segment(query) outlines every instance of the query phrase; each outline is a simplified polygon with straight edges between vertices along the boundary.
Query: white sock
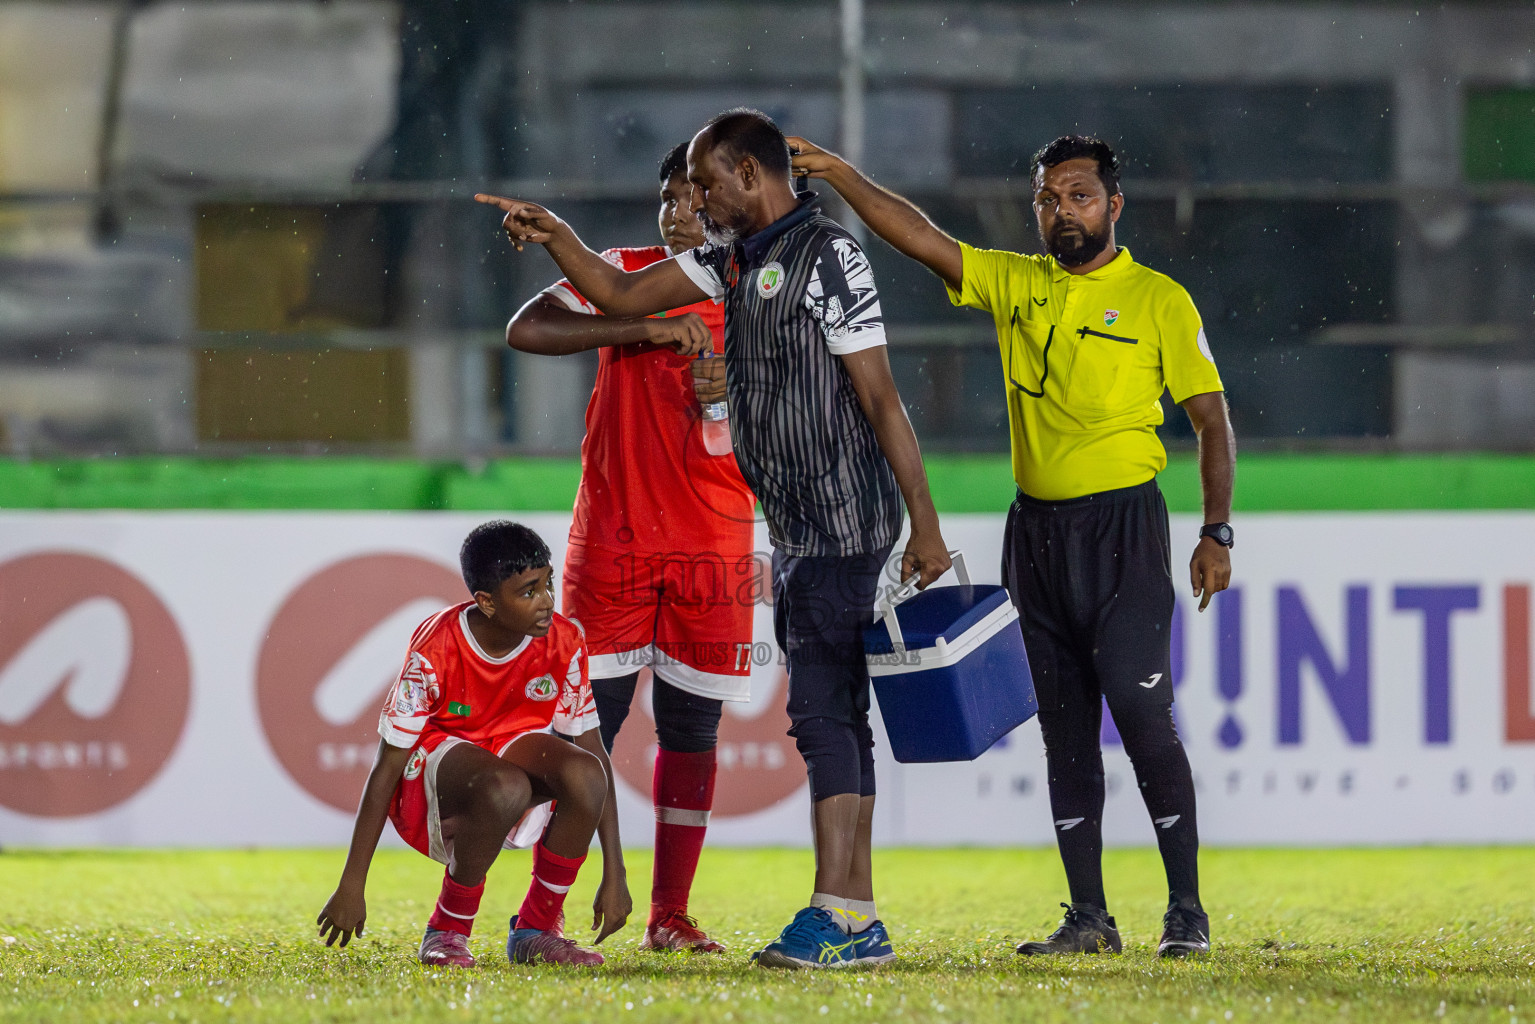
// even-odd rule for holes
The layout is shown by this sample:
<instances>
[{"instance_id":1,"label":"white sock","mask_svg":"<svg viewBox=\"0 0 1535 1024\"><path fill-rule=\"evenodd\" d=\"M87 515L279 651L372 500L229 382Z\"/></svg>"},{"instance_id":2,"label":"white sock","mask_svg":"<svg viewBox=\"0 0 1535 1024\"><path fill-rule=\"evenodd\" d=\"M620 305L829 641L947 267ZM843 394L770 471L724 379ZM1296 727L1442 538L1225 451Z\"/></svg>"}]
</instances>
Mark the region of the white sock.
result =
<instances>
[{"instance_id":1,"label":"white sock","mask_svg":"<svg viewBox=\"0 0 1535 1024\"><path fill-rule=\"evenodd\" d=\"M847 901L842 898L816 891L812 896L809 905L814 908L818 908L827 910L836 924L845 934L849 932L847 925L846 910Z\"/></svg>"},{"instance_id":2,"label":"white sock","mask_svg":"<svg viewBox=\"0 0 1535 1024\"><path fill-rule=\"evenodd\" d=\"M858 934L867 930L877 919L876 903L872 900L864 901L847 899L843 901L846 907L842 910L844 931L850 934Z\"/></svg>"},{"instance_id":3,"label":"white sock","mask_svg":"<svg viewBox=\"0 0 1535 1024\"><path fill-rule=\"evenodd\" d=\"M876 901L864 901L852 900L817 892L812 895L810 906L827 910L831 915L834 922L846 934L858 934L868 929L877 918Z\"/></svg>"}]
</instances>

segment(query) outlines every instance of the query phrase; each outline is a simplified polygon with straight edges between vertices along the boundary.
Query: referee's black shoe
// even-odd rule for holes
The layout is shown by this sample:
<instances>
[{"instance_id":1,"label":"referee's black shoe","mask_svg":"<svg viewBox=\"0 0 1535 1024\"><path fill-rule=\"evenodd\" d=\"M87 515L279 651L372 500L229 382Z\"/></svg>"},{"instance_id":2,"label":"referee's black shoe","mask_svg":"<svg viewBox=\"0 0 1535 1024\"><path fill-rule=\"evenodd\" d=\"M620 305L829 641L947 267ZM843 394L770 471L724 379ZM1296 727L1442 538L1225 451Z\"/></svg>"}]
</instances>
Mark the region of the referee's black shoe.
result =
<instances>
[{"instance_id":1,"label":"referee's black shoe","mask_svg":"<svg viewBox=\"0 0 1535 1024\"><path fill-rule=\"evenodd\" d=\"M1025 956L1076 953L1093 954L1103 952L1121 953L1122 942L1114 920L1104 909L1086 903L1062 904L1066 911L1060 927L1045 940L1025 942L1017 946L1016 953Z\"/></svg>"},{"instance_id":2,"label":"referee's black shoe","mask_svg":"<svg viewBox=\"0 0 1535 1024\"><path fill-rule=\"evenodd\" d=\"M1163 929L1157 950L1158 957L1183 957L1206 954L1210 951L1208 915L1200 909L1183 906L1175 903L1168 910L1164 916Z\"/></svg>"}]
</instances>

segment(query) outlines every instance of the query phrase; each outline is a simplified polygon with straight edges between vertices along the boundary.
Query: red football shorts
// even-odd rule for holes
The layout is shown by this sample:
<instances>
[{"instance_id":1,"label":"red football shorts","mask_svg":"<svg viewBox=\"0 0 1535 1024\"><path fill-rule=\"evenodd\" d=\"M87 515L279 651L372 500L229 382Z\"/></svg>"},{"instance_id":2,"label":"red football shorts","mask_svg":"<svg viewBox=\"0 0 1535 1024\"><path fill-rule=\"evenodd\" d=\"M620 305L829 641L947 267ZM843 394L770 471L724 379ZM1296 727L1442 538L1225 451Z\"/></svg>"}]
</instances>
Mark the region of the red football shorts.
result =
<instances>
[{"instance_id":1,"label":"red football shorts","mask_svg":"<svg viewBox=\"0 0 1535 1024\"><path fill-rule=\"evenodd\" d=\"M599 548L573 544L568 548L562 590L562 614L579 622L586 636L591 678L598 679L626 675L648 666L681 689L707 698L748 701L752 654L752 622L758 587L758 566L753 555L684 554L648 555L621 548Z\"/></svg>"},{"instance_id":2,"label":"red football shorts","mask_svg":"<svg viewBox=\"0 0 1535 1024\"><path fill-rule=\"evenodd\" d=\"M400 837L415 850L434 860L447 865L452 841L451 818L446 829L439 811L436 777L443 756L456 745L468 742L456 737L446 737L430 753L418 745L407 764L389 809L389 817ZM552 803L547 802L530 807L503 843L503 848L530 848L541 836L552 813Z\"/></svg>"}]
</instances>

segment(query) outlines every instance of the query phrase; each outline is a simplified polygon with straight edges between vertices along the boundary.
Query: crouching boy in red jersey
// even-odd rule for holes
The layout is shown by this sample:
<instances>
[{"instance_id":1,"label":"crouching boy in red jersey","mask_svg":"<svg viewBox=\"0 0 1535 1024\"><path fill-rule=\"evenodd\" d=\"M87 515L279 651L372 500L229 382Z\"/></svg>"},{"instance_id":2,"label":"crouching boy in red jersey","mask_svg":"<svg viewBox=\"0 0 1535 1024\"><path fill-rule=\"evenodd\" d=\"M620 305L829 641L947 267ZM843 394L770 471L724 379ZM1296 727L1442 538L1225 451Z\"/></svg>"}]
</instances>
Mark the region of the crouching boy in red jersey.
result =
<instances>
[{"instance_id":1,"label":"crouching boy in red jersey","mask_svg":"<svg viewBox=\"0 0 1535 1024\"><path fill-rule=\"evenodd\" d=\"M601 836L605 872L593 907L597 943L623 926L632 908L619 843L611 768L599 734L583 637L575 624L555 613L550 550L532 529L500 520L476 527L459 552L463 577L474 599L442 610L416 628L404 666L385 703L379 726L382 741L362 797L341 882L317 919L327 945L364 931L366 876L386 817L416 850L446 865L441 894L427 925L418 956L426 965L473 967L468 941L490 867L503 847L533 847L533 879L519 913L511 919L506 951L513 962L544 962L596 966L604 957L563 937L562 907L595 832Z\"/></svg>"}]
</instances>

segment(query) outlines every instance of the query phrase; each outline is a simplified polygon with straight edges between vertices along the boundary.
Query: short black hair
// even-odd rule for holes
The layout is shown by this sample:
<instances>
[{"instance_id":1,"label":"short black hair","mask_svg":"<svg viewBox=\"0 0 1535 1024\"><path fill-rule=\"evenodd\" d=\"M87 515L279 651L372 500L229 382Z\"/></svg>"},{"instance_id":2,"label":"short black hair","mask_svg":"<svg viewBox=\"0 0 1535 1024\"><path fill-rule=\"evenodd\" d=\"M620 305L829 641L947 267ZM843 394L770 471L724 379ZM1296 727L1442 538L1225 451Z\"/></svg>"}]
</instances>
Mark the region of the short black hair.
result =
<instances>
[{"instance_id":1,"label":"short black hair","mask_svg":"<svg viewBox=\"0 0 1535 1024\"><path fill-rule=\"evenodd\" d=\"M1104 141L1095 137L1076 135L1066 135L1058 138L1036 152L1031 163L1031 182L1040 175L1040 167L1049 168L1072 159L1088 158L1096 161L1098 175L1108 194L1112 196L1120 193L1119 179L1120 163L1112 148Z\"/></svg>"},{"instance_id":2,"label":"short black hair","mask_svg":"<svg viewBox=\"0 0 1535 1024\"><path fill-rule=\"evenodd\" d=\"M551 553L546 543L532 530L524 525L506 520L497 520L482 524L471 531L462 544L459 556L462 577L471 594L481 592L493 593L496 587L510 577L551 564Z\"/></svg>"},{"instance_id":3,"label":"short black hair","mask_svg":"<svg viewBox=\"0 0 1535 1024\"><path fill-rule=\"evenodd\" d=\"M659 182L664 185L669 182L672 177L681 171L685 176L686 166L686 155L691 140L680 143L668 152L661 162L659 168Z\"/></svg>"},{"instance_id":4,"label":"short black hair","mask_svg":"<svg viewBox=\"0 0 1535 1024\"><path fill-rule=\"evenodd\" d=\"M761 111L745 107L736 107L717 114L703 126L710 134L712 146L723 150L733 164L748 155L754 156L766 173L788 177L790 172L790 154L785 135L773 119Z\"/></svg>"}]
</instances>

